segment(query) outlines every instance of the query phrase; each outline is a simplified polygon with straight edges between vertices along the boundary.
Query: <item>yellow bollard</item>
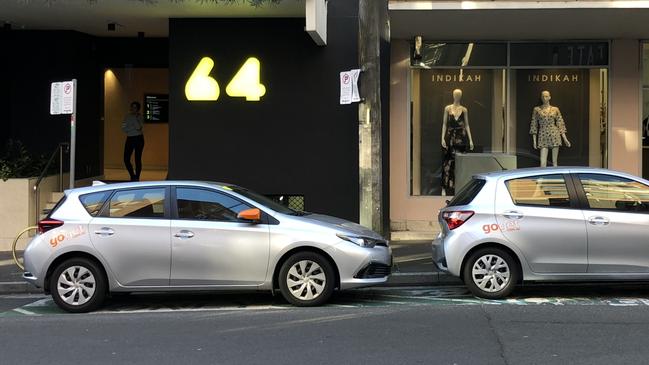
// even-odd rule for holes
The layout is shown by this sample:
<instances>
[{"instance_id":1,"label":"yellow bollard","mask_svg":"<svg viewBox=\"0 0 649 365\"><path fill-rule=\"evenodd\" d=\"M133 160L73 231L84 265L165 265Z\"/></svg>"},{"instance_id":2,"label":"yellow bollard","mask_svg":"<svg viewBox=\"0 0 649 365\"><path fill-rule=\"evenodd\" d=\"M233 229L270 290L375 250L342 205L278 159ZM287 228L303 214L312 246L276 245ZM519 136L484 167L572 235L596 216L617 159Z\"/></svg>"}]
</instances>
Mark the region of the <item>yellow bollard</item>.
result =
<instances>
[{"instance_id":1,"label":"yellow bollard","mask_svg":"<svg viewBox=\"0 0 649 365\"><path fill-rule=\"evenodd\" d=\"M21 231L16 237L13 242L12 249L12 251L13 259L16 265L22 270L24 270L24 265L21 264L18 260L16 253L16 246L18 241L23 234L30 231L30 230L34 230L38 228L37 226L30 226Z\"/></svg>"}]
</instances>

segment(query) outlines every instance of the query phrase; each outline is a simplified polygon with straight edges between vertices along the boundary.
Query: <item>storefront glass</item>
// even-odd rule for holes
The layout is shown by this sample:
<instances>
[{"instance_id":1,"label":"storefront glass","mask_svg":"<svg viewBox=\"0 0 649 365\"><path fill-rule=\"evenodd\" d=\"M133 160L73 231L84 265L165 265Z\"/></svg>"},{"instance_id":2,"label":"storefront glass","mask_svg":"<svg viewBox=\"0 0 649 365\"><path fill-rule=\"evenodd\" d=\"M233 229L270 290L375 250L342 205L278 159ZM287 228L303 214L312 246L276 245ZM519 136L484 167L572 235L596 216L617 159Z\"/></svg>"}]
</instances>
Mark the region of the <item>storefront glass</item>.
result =
<instances>
[{"instance_id":1,"label":"storefront glass","mask_svg":"<svg viewBox=\"0 0 649 365\"><path fill-rule=\"evenodd\" d=\"M649 176L649 42L647 43L643 43L642 47L643 47L642 53L643 57L643 73L642 96L643 100L642 115L642 127L643 163L643 177L648 180Z\"/></svg>"},{"instance_id":2,"label":"storefront glass","mask_svg":"<svg viewBox=\"0 0 649 365\"><path fill-rule=\"evenodd\" d=\"M580 43L476 43L452 44L434 43L418 45L416 39L412 46L411 69L411 195L454 195L475 173L524 167L562 165L606 167L608 76L608 42Z\"/></svg>"}]
</instances>

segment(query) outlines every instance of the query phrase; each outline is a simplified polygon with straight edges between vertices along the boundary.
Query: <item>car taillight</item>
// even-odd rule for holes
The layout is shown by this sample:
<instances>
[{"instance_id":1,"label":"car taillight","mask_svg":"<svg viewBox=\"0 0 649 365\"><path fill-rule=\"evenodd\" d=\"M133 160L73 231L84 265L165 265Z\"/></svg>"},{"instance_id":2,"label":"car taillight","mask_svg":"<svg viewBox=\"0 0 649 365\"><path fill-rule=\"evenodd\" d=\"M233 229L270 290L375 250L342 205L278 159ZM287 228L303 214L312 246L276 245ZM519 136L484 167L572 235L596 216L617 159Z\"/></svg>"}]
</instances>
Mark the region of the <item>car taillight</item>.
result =
<instances>
[{"instance_id":1,"label":"car taillight","mask_svg":"<svg viewBox=\"0 0 649 365\"><path fill-rule=\"evenodd\" d=\"M42 234L52 229L62 226L64 222L59 220L53 219L45 219L38 222L38 232Z\"/></svg>"},{"instance_id":2,"label":"car taillight","mask_svg":"<svg viewBox=\"0 0 649 365\"><path fill-rule=\"evenodd\" d=\"M442 213L442 217L447 224L448 228L452 230L459 227L467 221L468 219L474 215L474 211L447 211Z\"/></svg>"}]
</instances>

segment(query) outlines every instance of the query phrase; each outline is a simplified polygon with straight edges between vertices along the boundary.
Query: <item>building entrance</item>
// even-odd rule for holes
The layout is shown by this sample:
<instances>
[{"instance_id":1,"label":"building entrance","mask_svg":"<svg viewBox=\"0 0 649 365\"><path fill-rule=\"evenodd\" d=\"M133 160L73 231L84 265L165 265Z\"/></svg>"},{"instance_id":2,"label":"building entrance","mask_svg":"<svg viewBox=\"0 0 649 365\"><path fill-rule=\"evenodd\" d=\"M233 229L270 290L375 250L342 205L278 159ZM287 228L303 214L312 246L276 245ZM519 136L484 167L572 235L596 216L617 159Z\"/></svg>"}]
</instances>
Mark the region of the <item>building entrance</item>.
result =
<instances>
[{"instance_id":1,"label":"building entrance","mask_svg":"<svg viewBox=\"0 0 649 365\"><path fill-rule=\"evenodd\" d=\"M144 141L141 160L142 168L139 180L165 180L167 175L169 152L168 69L160 68L114 68L105 70L104 75L104 125L103 174L105 180L120 181L129 181L131 177L125 165L125 145L127 141L127 134L138 134L122 128L124 119L129 113L131 105L136 101L140 106L139 114L143 123L142 133ZM138 162L135 161L137 148L128 149L131 164L135 170ZM137 136L138 142L142 140ZM131 140L135 139L132 135Z\"/></svg>"}]
</instances>

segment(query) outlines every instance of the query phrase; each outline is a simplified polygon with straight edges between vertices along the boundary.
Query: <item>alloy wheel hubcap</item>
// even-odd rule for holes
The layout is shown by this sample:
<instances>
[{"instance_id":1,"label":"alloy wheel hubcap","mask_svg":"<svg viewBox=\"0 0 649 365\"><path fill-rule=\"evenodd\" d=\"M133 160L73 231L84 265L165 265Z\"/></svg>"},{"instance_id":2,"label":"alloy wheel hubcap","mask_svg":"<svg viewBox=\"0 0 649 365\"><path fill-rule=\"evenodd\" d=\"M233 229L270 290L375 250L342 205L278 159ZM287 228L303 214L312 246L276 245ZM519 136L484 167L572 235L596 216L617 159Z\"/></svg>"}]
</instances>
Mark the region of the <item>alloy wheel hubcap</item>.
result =
<instances>
[{"instance_id":1,"label":"alloy wheel hubcap","mask_svg":"<svg viewBox=\"0 0 649 365\"><path fill-rule=\"evenodd\" d=\"M324 291L326 283L326 276L323 270L316 262L309 260L303 260L294 264L289 270L286 278L286 282L289 290L294 297L301 300L312 300L318 297Z\"/></svg>"},{"instance_id":2,"label":"alloy wheel hubcap","mask_svg":"<svg viewBox=\"0 0 649 365\"><path fill-rule=\"evenodd\" d=\"M474 263L472 270L472 278L474 283L482 290L486 292L497 292L505 288L508 284L511 276L510 269L505 260L496 255L489 254L481 257Z\"/></svg>"},{"instance_id":3,"label":"alloy wheel hubcap","mask_svg":"<svg viewBox=\"0 0 649 365\"><path fill-rule=\"evenodd\" d=\"M57 290L60 298L69 305L77 306L85 304L93 297L96 287L95 279L92 273L86 268L82 266L71 266L62 272L57 281Z\"/></svg>"}]
</instances>

